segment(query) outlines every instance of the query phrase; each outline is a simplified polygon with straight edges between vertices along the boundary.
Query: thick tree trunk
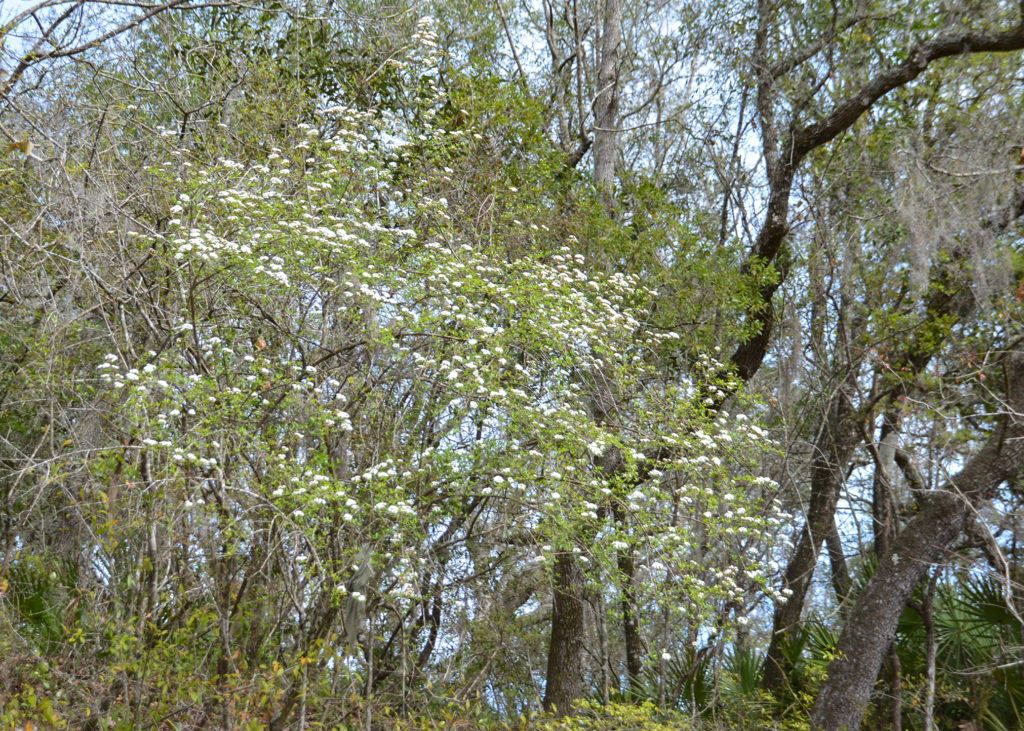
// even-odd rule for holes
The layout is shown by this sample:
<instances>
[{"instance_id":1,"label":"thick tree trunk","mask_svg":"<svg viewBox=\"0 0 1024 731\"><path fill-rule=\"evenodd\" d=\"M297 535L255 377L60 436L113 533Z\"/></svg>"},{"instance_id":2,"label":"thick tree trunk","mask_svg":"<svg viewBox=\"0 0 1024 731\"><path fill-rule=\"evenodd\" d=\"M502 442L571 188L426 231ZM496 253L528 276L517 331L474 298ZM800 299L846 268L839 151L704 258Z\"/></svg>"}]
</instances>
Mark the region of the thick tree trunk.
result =
<instances>
[{"instance_id":1,"label":"thick tree trunk","mask_svg":"<svg viewBox=\"0 0 1024 731\"><path fill-rule=\"evenodd\" d=\"M573 703L580 697L582 686L582 654L585 628L584 617L584 578L580 567L570 550L557 553L554 569L554 594L545 693L543 704L544 710L561 716L571 712Z\"/></svg>"},{"instance_id":2,"label":"thick tree trunk","mask_svg":"<svg viewBox=\"0 0 1024 731\"><path fill-rule=\"evenodd\" d=\"M919 582L925 577L931 565L964 528L967 515L992 496L1000 484L1018 474L1024 461L1024 360L1018 353L1009 365L1007 383L1011 397L1006 404L1002 423L982 449L955 478L940 489L920 496L921 508L896 540L889 555L880 564L850 612L836 649L837 658L831 662L812 714L812 727L824 731L857 731L887 651L894 638L899 617Z\"/></svg>"},{"instance_id":3,"label":"thick tree trunk","mask_svg":"<svg viewBox=\"0 0 1024 731\"><path fill-rule=\"evenodd\" d=\"M965 512L962 500L952 492L942 491L930 495L921 511L908 525L895 544L888 560L880 565L852 609L837 646L838 657L829 666L827 679L820 692L812 715L813 728L825 731L856 731L887 651L894 638L898 619L915 586L920 582L941 550L962 530Z\"/></svg>"}]
</instances>

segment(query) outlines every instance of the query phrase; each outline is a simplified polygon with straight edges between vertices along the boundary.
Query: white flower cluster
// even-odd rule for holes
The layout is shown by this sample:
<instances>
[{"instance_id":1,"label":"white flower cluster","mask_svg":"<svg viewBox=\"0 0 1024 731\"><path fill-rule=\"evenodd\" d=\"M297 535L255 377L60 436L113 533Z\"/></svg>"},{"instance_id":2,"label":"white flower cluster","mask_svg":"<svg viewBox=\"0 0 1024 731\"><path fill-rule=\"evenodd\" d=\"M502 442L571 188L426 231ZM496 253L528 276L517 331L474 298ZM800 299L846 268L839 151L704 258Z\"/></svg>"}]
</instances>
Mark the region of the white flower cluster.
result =
<instances>
[{"instance_id":1,"label":"white flower cluster","mask_svg":"<svg viewBox=\"0 0 1024 731\"><path fill-rule=\"evenodd\" d=\"M181 166L183 189L170 213L178 218L166 235L180 311L195 313L175 327L167 350L131 364L111 353L97 366L103 383L132 395L133 436L164 459L153 462L166 486L178 485L187 509L203 506L214 488L230 485L227 509L240 526L262 514L290 517L295 543L309 556L318 524L339 519L347 540L387 542L401 557L386 574L397 597L419 596L418 576L431 543L471 510L491 536L533 534L542 546L534 561L547 564L558 550L572 550L585 565L610 561L617 551L636 551L659 598L684 606L743 600L754 585L770 592L765 546L783 518L772 498L777 487L746 458L772 448L768 433L744 417L710 419L696 400L721 398L729 384L699 383L667 384L648 363L652 352L679 334L649 331L644 322L653 294L638 275L594 272L578 249L549 243L554 234L541 223L520 225L525 238L546 242L518 255L461 225L458 199L441 184L456 171L445 164L418 185L393 172L414 143L452 161L473 133L436 127L437 89L429 82L417 123L345 106L325 111L323 133L312 124L299 128L293 149L272 149L263 162L246 165L222 158L211 174ZM591 413L595 382L606 378L618 386L616 423L597 423ZM437 40L428 22L421 23L408 59L431 78ZM611 506L645 528L642 535L620 534L606 517ZM591 551L565 539L583 525L598 537ZM622 474L604 474L598 464L617 449L623 458ZM700 360L707 375L721 372L712 358Z\"/></svg>"}]
</instances>

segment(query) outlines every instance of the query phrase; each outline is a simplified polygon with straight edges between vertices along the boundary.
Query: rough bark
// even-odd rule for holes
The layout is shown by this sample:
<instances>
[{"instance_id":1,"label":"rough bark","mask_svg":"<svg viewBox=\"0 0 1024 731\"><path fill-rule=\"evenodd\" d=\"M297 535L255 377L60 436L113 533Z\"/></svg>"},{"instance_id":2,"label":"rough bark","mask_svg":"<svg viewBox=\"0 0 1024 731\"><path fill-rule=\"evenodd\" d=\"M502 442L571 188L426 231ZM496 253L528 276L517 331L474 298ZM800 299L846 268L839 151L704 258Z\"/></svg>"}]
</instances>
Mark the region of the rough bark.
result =
<instances>
[{"instance_id":1,"label":"rough bark","mask_svg":"<svg viewBox=\"0 0 1024 731\"><path fill-rule=\"evenodd\" d=\"M838 658L829 665L827 679L818 696L812 716L813 728L824 731L856 731L888 649L894 639L897 622L908 598L941 550L958 535L963 526L964 511L962 501L952 491L940 491L931 495L894 545L889 561L880 565L852 609L837 647Z\"/></svg>"},{"instance_id":2,"label":"rough bark","mask_svg":"<svg viewBox=\"0 0 1024 731\"><path fill-rule=\"evenodd\" d=\"M573 554L569 550L557 553L554 569L554 591L551 630L543 707L546 711L561 716L571 712L573 703L580 697L582 686L581 664L585 625L584 620L584 579L582 571Z\"/></svg>"},{"instance_id":3,"label":"rough bark","mask_svg":"<svg viewBox=\"0 0 1024 731\"><path fill-rule=\"evenodd\" d=\"M1001 423L979 452L957 476L940 489L921 495L921 508L894 543L889 557L880 564L850 612L836 648L837 658L831 662L812 714L812 727L824 731L857 731L887 651L894 638L899 617L916 587L926 575L932 564L964 528L967 516L986 500L991 498L1000 484L1018 474L1024 461L1024 357L1018 352L1009 365L1007 379L1009 398Z\"/></svg>"}]
</instances>

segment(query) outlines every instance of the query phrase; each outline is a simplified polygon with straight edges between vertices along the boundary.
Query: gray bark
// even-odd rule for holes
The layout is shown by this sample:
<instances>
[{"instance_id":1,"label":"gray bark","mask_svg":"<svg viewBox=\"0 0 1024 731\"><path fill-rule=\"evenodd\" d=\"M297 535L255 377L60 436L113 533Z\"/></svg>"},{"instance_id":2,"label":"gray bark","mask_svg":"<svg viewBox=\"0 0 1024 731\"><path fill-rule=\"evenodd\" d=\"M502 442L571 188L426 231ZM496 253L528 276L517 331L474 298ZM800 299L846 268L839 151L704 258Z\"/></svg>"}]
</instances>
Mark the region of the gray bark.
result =
<instances>
[{"instance_id":1,"label":"gray bark","mask_svg":"<svg viewBox=\"0 0 1024 731\"><path fill-rule=\"evenodd\" d=\"M1017 352L1008 365L1007 379L1009 398L1000 424L981 450L958 475L938 490L920 496L921 508L896 540L888 557L882 561L850 612L836 648L837 658L831 662L812 714L812 727L824 731L854 731L858 729L887 651L894 638L899 617L916 587L924 578L932 565L964 528L967 516L993 496L999 485L1018 474L1024 461L1024 357Z\"/></svg>"},{"instance_id":2,"label":"gray bark","mask_svg":"<svg viewBox=\"0 0 1024 731\"><path fill-rule=\"evenodd\" d=\"M933 611L935 591L940 570L936 569L932 574L924 599L922 607L922 619L925 627L926 635L926 694L924 706L924 731L935 731L935 722L934 715L936 680L936 642Z\"/></svg>"},{"instance_id":3,"label":"gray bark","mask_svg":"<svg viewBox=\"0 0 1024 731\"><path fill-rule=\"evenodd\" d=\"M872 455L876 460L872 489L872 507L874 546L876 555L881 561L888 554L896 529L898 503L894 492L893 477L895 470L895 454L898 431L897 425L898 415L895 409L890 409L884 416L878 445L872 451Z\"/></svg>"},{"instance_id":4,"label":"gray bark","mask_svg":"<svg viewBox=\"0 0 1024 731\"><path fill-rule=\"evenodd\" d=\"M597 92L594 104L595 124L593 148L594 168L594 179L605 208L610 212L615 209L614 194L615 166L617 152L617 132L619 105L618 53L621 40L621 30L622 14L619 0L605 0Z\"/></svg>"}]
</instances>

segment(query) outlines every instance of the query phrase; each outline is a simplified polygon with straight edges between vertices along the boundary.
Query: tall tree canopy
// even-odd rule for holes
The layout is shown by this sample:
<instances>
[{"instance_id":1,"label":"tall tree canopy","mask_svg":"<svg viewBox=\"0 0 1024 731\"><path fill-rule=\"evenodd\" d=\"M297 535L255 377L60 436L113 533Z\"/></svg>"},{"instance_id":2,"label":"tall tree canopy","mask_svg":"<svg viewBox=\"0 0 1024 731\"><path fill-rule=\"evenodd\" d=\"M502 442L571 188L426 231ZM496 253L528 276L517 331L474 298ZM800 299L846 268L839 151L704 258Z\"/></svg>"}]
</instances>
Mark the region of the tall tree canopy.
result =
<instances>
[{"instance_id":1,"label":"tall tree canopy","mask_svg":"<svg viewBox=\"0 0 1024 731\"><path fill-rule=\"evenodd\" d=\"M1024 10L1014 4L579 1L422 3L50 0L2 8L0 16L0 569L0 721L10 728L438 728L518 726L544 728L1018 728L1024 725L1021 468L1024 464L1024 271L1020 219L1024 211Z\"/></svg>"}]
</instances>

